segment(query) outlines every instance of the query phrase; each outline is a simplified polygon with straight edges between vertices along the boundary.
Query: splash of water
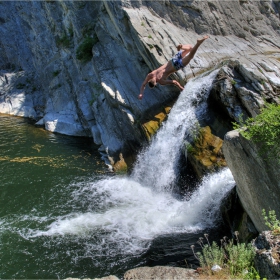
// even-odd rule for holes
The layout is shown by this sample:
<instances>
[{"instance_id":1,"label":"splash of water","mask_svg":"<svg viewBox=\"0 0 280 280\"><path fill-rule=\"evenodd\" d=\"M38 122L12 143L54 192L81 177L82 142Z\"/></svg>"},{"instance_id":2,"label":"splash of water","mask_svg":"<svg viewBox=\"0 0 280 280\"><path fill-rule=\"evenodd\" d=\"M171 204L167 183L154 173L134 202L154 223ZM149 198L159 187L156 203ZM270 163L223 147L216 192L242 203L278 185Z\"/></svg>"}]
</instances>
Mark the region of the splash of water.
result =
<instances>
[{"instance_id":1,"label":"splash of water","mask_svg":"<svg viewBox=\"0 0 280 280\"><path fill-rule=\"evenodd\" d=\"M72 202L77 201L92 200L95 204L89 204L86 213L72 213L68 215L62 216L48 226L47 230L35 230L27 232L29 237L52 236L58 235L63 236L69 235L76 236L80 238L89 236L95 233L98 241L94 244L90 245L92 252L101 252L104 248L105 244L112 249L116 247L119 252L133 253L146 249L152 239L161 234L184 232L191 232L204 229L212 225L221 201L224 196L235 184L234 180L230 171L227 168L222 171L211 176L205 177L201 185L188 201L179 201L170 194L162 192L158 192L150 188L145 187L131 179L127 178L121 178L105 179L93 184L89 184L82 186L74 192Z\"/></svg>"},{"instance_id":2,"label":"splash of water","mask_svg":"<svg viewBox=\"0 0 280 280\"><path fill-rule=\"evenodd\" d=\"M189 82L171 111L167 120L152 141L151 145L139 155L136 165L130 177L121 177L107 178L94 182L77 182L70 186L72 195L69 199L68 205L72 212L65 215L51 215L44 217L37 214L17 218L13 217L0 222L0 227L18 233L26 239L61 237L61 241L68 235L79 243L82 239L85 249L82 255L93 257L100 256L113 257L121 253L128 254L134 254L145 251L154 237L167 233L191 232L211 226L215 220L215 216L221 200L229 190L233 187L235 183L230 171L226 169L211 176L205 177L202 183L188 201L180 201L173 197L170 189L176 177L176 168L177 160L186 131L190 131L198 119L203 116L207 108L206 101L213 80L216 75L216 71ZM19 224L23 220L29 220L32 228L20 229Z\"/></svg>"},{"instance_id":3,"label":"splash of water","mask_svg":"<svg viewBox=\"0 0 280 280\"><path fill-rule=\"evenodd\" d=\"M85 186L81 186L72 193L74 201L93 201L87 207L87 211L80 213L74 213L60 217L48 226L48 230L40 230L32 233L33 237L44 235L48 236L69 234L82 236L98 231L99 238L108 244L118 242L124 250L129 251L142 248L147 246L147 241L158 235L171 232L192 231L210 226L215 219L215 214L222 198L234 186L234 180L228 168L221 172L205 178L198 189L188 201L179 201L173 197L168 187L172 184L176 176L176 166L178 155L186 130L190 130L194 124L206 111L206 100L213 80L216 75L216 70L208 75L191 81L181 95L172 109L168 118L148 148L140 154L131 177L118 177L101 180L95 183L90 183Z\"/></svg>"}]
</instances>

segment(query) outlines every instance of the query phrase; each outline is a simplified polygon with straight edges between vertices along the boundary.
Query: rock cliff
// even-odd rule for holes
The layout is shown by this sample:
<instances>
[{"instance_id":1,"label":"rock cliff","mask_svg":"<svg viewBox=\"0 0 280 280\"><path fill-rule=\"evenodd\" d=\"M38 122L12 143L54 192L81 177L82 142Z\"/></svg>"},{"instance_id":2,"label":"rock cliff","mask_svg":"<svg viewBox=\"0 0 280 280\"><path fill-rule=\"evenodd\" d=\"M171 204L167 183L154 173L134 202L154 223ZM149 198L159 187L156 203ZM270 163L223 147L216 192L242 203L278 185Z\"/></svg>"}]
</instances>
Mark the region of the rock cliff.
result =
<instances>
[{"instance_id":1,"label":"rock cliff","mask_svg":"<svg viewBox=\"0 0 280 280\"><path fill-rule=\"evenodd\" d=\"M111 165L135 152L147 138L141 124L146 123L178 96L178 89L171 87L158 87L152 91L147 88L144 99L140 102L137 98L141 84L148 72L169 60L176 50L175 46L179 43L188 43L195 44L197 38L206 33L212 36L201 47L189 66L177 73L174 77L183 84L190 78L208 69L229 58L249 62L241 68L241 73L247 76L252 88L269 92L270 98L274 99L271 83L280 85L276 74L279 69L280 25L279 15L280 5L279 1L197 1L105 1L0 1L1 16L0 21L0 71L0 112L34 118L48 130L71 135L92 137L94 142L100 146L100 151ZM240 85L239 94L253 100L257 108L261 102L250 90L244 91ZM251 67L265 71L255 76L250 74ZM239 107L227 108L232 116L236 115ZM247 112L253 115L256 109L246 105Z\"/></svg>"},{"instance_id":2,"label":"rock cliff","mask_svg":"<svg viewBox=\"0 0 280 280\"><path fill-rule=\"evenodd\" d=\"M279 217L280 213L279 196L280 198L280 175L279 171L280 167L278 159L267 159L265 160L259 156L259 147L241 136L238 131L232 131L226 134L223 149L228 165L232 172L237 185L237 192L244 208L252 220L255 226L259 232L266 230L265 222L262 216L262 209L268 210L275 210L277 216Z\"/></svg>"}]
</instances>

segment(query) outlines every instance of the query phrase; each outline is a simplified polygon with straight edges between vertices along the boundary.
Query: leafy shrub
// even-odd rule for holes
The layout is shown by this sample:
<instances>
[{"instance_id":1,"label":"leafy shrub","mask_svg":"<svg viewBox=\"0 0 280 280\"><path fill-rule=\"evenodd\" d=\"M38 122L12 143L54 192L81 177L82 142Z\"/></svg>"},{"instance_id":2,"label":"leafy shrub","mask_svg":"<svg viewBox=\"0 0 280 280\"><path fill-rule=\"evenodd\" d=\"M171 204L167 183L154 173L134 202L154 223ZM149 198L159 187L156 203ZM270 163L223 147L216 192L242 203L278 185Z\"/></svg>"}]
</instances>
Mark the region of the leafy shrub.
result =
<instances>
[{"instance_id":1,"label":"leafy shrub","mask_svg":"<svg viewBox=\"0 0 280 280\"><path fill-rule=\"evenodd\" d=\"M221 267L223 266L224 260L224 253L215 241L214 243L213 241L212 245L207 245L209 244L204 245L202 249L202 253L203 254L199 253L198 254L199 261L201 266L205 268L211 268L215 265L219 265Z\"/></svg>"},{"instance_id":2,"label":"leafy shrub","mask_svg":"<svg viewBox=\"0 0 280 280\"><path fill-rule=\"evenodd\" d=\"M92 57L92 48L98 41L98 39L96 35L94 38L90 37L86 37L83 41L79 46L76 51L76 55L77 59L82 61L84 62L89 61Z\"/></svg>"},{"instance_id":3,"label":"leafy shrub","mask_svg":"<svg viewBox=\"0 0 280 280\"><path fill-rule=\"evenodd\" d=\"M81 32L82 32L82 36L86 38L87 37L89 37L96 32L94 32L95 28L95 23L89 23L87 24L83 27L83 28Z\"/></svg>"},{"instance_id":4,"label":"leafy shrub","mask_svg":"<svg viewBox=\"0 0 280 280\"><path fill-rule=\"evenodd\" d=\"M239 129L242 136L249 140L251 140L255 143L260 145L260 150L259 155L265 158L272 158L276 157L280 162L280 105L272 104L266 104L266 108L261 109L261 113L254 118L249 118L245 121L240 121L240 124L235 123L233 124L235 129ZM245 126L248 129L244 129Z\"/></svg>"},{"instance_id":5,"label":"leafy shrub","mask_svg":"<svg viewBox=\"0 0 280 280\"><path fill-rule=\"evenodd\" d=\"M270 229L274 235L276 235L280 234L280 222L277 218L274 210L272 210L268 211L268 217L265 209L262 210L262 215L265 221L265 223Z\"/></svg>"},{"instance_id":6,"label":"leafy shrub","mask_svg":"<svg viewBox=\"0 0 280 280\"><path fill-rule=\"evenodd\" d=\"M254 258L255 252L254 252L251 244L239 243L235 245L234 245L232 240L227 244L225 246L225 250L227 253L228 260L227 261L230 271L230 275L235 276L242 275L246 271L252 267Z\"/></svg>"},{"instance_id":7,"label":"leafy shrub","mask_svg":"<svg viewBox=\"0 0 280 280\"><path fill-rule=\"evenodd\" d=\"M253 266L253 264L255 253L251 244L239 243L238 238L238 232L235 232L236 238L236 245L233 240L228 240L225 236L221 241L221 247L215 242L210 244L207 233L204 235L206 239L207 243L205 245L203 242L203 238L201 237L198 242L202 248L202 252L195 253L194 249L194 245L191 246L195 257L198 259L201 267L201 274L210 276L215 274L215 278L244 279L260 279L260 278L256 270ZM218 268L214 272L214 267Z\"/></svg>"}]
</instances>

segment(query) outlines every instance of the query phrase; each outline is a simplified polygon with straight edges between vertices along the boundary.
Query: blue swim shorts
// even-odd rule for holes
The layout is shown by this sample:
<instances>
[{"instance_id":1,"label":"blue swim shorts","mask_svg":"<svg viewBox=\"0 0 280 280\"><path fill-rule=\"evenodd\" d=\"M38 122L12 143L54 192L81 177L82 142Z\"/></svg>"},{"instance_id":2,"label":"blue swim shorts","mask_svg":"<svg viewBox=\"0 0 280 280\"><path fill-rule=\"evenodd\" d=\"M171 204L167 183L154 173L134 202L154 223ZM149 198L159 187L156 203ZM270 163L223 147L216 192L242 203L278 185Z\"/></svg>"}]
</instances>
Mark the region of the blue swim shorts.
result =
<instances>
[{"instance_id":1,"label":"blue swim shorts","mask_svg":"<svg viewBox=\"0 0 280 280\"><path fill-rule=\"evenodd\" d=\"M184 68L184 67L182 63L182 51L179 51L171 60L171 62L174 68L177 70Z\"/></svg>"}]
</instances>

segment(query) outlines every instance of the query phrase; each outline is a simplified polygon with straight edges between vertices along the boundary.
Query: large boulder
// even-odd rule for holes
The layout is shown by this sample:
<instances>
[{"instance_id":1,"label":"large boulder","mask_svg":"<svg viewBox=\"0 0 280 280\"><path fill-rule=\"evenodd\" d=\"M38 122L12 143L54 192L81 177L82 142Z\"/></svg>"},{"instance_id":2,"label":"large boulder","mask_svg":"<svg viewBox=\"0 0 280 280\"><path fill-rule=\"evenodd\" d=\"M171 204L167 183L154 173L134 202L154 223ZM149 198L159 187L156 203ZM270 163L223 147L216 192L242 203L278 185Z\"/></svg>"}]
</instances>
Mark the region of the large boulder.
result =
<instances>
[{"instance_id":1,"label":"large boulder","mask_svg":"<svg viewBox=\"0 0 280 280\"><path fill-rule=\"evenodd\" d=\"M262 210L265 209L267 211L271 209L275 211L277 216L280 217L280 206L279 202L280 192L280 164L279 159L275 158L264 159L259 156L259 147L250 141L246 139L236 130L227 133L224 139L223 150L228 166L230 169L236 182L237 187L237 191L243 207L250 217L258 231L261 232L268 229L262 216Z\"/></svg>"}]
</instances>

